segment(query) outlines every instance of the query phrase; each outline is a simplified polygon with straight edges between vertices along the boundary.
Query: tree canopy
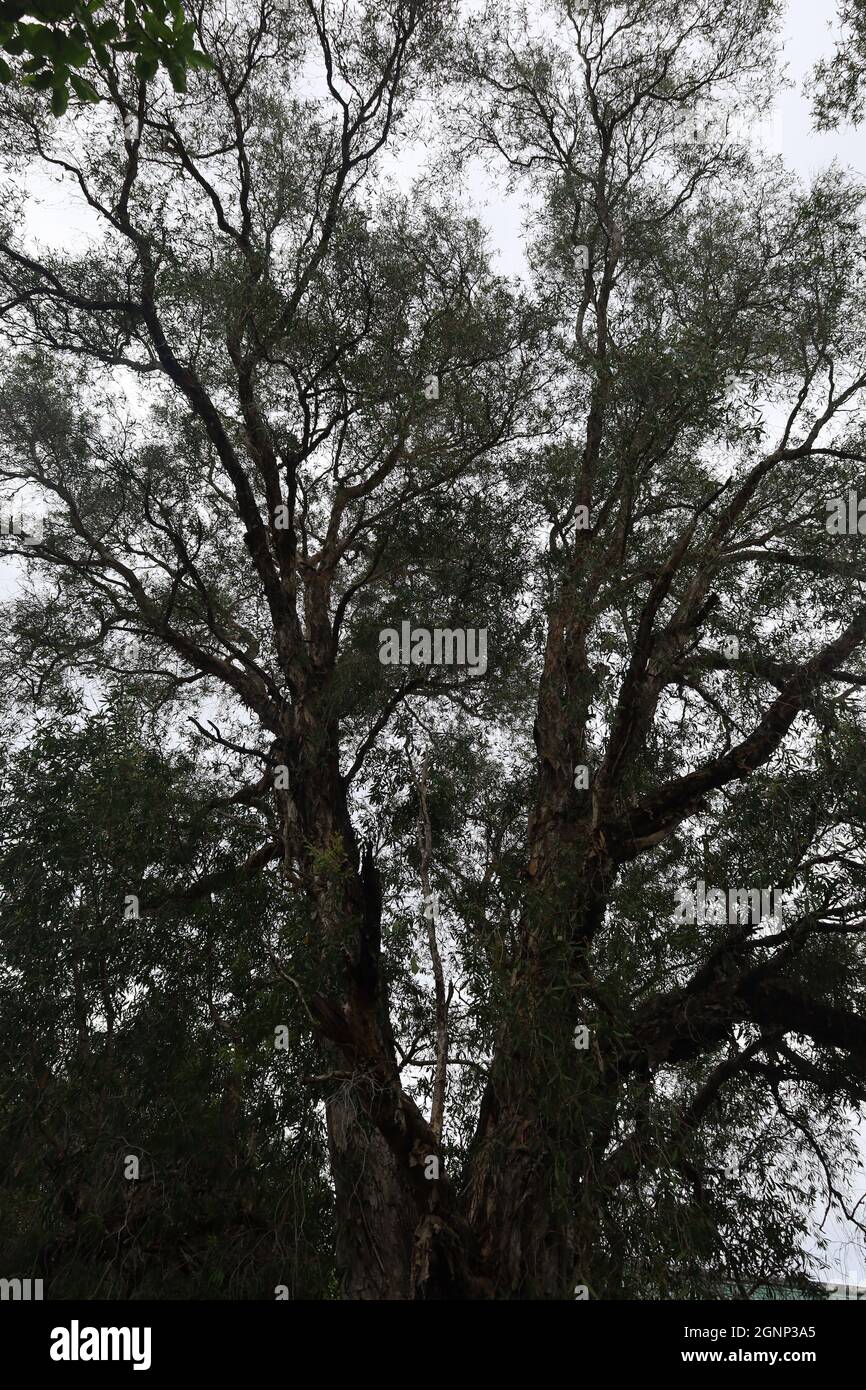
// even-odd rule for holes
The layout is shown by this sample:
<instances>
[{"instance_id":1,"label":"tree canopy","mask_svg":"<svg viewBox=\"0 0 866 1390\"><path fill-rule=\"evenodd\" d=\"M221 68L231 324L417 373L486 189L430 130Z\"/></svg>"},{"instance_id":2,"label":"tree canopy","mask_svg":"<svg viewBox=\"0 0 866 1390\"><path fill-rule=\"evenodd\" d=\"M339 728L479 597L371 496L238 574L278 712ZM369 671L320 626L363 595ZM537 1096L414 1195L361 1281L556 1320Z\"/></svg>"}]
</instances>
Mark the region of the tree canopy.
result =
<instances>
[{"instance_id":1,"label":"tree canopy","mask_svg":"<svg viewBox=\"0 0 866 1390\"><path fill-rule=\"evenodd\" d=\"M839 7L840 35L831 58L818 61L814 75L814 110L818 129L834 129L847 119L858 125L862 122L866 89L866 5L863 0L843 0Z\"/></svg>"},{"instance_id":2,"label":"tree canopy","mask_svg":"<svg viewBox=\"0 0 866 1390\"><path fill-rule=\"evenodd\" d=\"M95 95L62 115L36 83L0 93L0 157L9 176L0 221L0 480L45 517L41 533L2 538L20 573L0 662L14 747L7 753L0 869L7 1173L20 1255L75 1294L138 1296L167 1280L173 1296L506 1299L696 1297L819 1273L825 1205L859 1231L857 1122L866 1094L866 782L862 762L866 633L859 500L866 458L863 188L837 167L804 184L748 138L772 98L778 54L778 0L553 0L537 7L389 0L385 4L202 0L189 10L202 54L182 91L120 43L87 70ZM41 245L28 226L24 168L57 178L88 214L81 244ZM481 171L523 200L525 276L500 273L475 193Z\"/></svg>"}]
</instances>

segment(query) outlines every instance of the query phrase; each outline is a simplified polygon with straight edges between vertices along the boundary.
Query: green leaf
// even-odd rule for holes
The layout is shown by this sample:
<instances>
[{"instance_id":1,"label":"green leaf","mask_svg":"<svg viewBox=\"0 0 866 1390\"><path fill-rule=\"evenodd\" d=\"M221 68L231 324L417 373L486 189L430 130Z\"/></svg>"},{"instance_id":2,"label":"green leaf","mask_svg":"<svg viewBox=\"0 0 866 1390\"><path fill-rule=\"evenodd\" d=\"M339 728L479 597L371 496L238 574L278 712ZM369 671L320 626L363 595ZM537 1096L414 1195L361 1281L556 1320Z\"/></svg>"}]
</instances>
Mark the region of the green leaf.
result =
<instances>
[{"instance_id":1,"label":"green leaf","mask_svg":"<svg viewBox=\"0 0 866 1390\"><path fill-rule=\"evenodd\" d=\"M33 75L27 75L22 78L22 85L26 86L34 90L43 91L53 86L55 79L53 72L49 70Z\"/></svg>"},{"instance_id":2,"label":"green leaf","mask_svg":"<svg viewBox=\"0 0 866 1390\"><path fill-rule=\"evenodd\" d=\"M48 30L40 26L34 26L35 33L25 35L21 51L25 48L33 55L41 55L46 56L55 50L56 46L55 36ZM23 32L24 26L20 26Z\"/></svg>"},{"instance_id":3,"label":"green leaf","mask_svg":"<svg viewBox=\"0 0 866 1390\"><path fill-rule=\"evenodd\" d=\"M12 74L12 70L2 57L0 57L0 83L7 83L11 80Z\"/></svg>"},{"instance_id":4,"label":"green leaf","mask_svg":"<svg viewBox=\"0 0 866 1390\"><path fill-rule=\"evenodd\" d=\"M153 38L158 38L170 43L173 37L172 30L155 15L151 14L146 14L143 19L143 25L146 32Z\"/></svg>"},{"instance_id":5,"label":"green leaf","mask_svg":"<svg viewBox=\"0 0 866 1390\"><path fill-rule=\"evenodd\" d=\"M146 81L151 80L156 74L158 67L158 60L140 53L136 58L135 67L136 74Z\"/></svg>"},{"instance_id":6,"label":"green leaf","mask_svg":"<svg viewBox=\"0 0 866 1390\"><path fill-rule=\"evenodd\" d=\"M44 19L48 22L62 22L68 20L75 7L66 0L41 0L38 6L30 5L31 10L38 9L40 18Z\"/></svg>"},{"instance_id":7,"label":"green leaf","mask_svg":"<svg viewBox=\"0 0 866 1390\"><path fill-rule=\"evenodd\" d=\"M65 38L59 50L59 55L65 64L71 67L82 67L89 61L90 55L87 46L70 38Z\"/></svg>"},{"instance_id":8,"label":"green leaf","mask_svg":"<svg viewBox=\"0 0 866 1390\"><path fill-rule=\"evenodd\" d=\"M68 106L69 94L65 84L52 87L51 107L52 113L57 117L63 116Z\"/></svg>"},{"instance_id":9,"label":"green leaf","mask_svg":"<svg viewBox=\"0 0 866 1390\"><path fill-rule=\"evenodd\" d=\"M100 94L88 80L74 73L70 75L70 82L74 91L81 101L90 103L100 101Z\"/></svg>"},{"instance_id":10,"label":"green leaf","mask_svg":"<svg viewBox=\"0 0 866 1390\"><path fill-rule=\"evenodd\" d=\"M174 90L178 92L185 93L187 89L186 73L183 67L172 62L166 62L166 68Z\"/></svg>"}]
</instances>

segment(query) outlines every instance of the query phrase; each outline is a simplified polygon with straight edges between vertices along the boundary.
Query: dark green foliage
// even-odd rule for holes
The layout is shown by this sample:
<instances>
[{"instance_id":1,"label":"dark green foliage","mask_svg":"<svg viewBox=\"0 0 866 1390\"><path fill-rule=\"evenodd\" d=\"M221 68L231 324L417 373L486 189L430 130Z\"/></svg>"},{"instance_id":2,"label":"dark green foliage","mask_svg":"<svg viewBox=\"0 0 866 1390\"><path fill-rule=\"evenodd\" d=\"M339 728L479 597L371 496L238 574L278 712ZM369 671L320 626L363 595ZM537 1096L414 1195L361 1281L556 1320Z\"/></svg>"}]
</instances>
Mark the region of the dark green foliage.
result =
<instances>
[{"instance_id":1,"label":"dark green foliage","mask_svg":"<svg viewBox=\"0 0 866 1390\"><path fill-rule=\"evenodd\" d=\"M0 1248L4 1269L44 1277L52 1298L273 1298L276 1285L286 1285L292 1297L328 1298L332 1274L331 1195L325 1178L321 1119L301 1073L316 1070L315 1052L299 1027L296 1001L283 982L273 984L269 948L292 939L292 912L276 874L168 912L153 910L160 895L196 880L243 850L250 833L241 816L197 810L203 788L188 753L157 753L139 741L129 707L88 715L81 711L44 720L23 749L4 758L0 855L0 1047L3 1059L0 1099ZM124 898L140 894L142 917L124 920ZM275 1029L289 1027L288 1051L274 1049ZM139 1180L125 1176L128 1155L139 1159Z\"/></svg>"},{"instance_id":2,"label":"dark green foliage","mask_svg":"<svg viewBox=\"0 0 866 1390\"><path fill-rule=\"evenodd\" d=\"M73 94L84 103L100 101L100 96L86 72L90 63L107 70L118 52L134 53L136 74L146 81L152 79L162 65L176 91L186 91L186 72L208 66L208 59L196 47L195 23L187 18L181 0L123 0L122 4L99 0L5 0L0 7L0 47L13 58L21 58L20 81L37 92L51 92L51 109L55 116L63 115ZM14 77L13 67L0 56L0 82L9 83Z\"/></svg>"}]
</instances>

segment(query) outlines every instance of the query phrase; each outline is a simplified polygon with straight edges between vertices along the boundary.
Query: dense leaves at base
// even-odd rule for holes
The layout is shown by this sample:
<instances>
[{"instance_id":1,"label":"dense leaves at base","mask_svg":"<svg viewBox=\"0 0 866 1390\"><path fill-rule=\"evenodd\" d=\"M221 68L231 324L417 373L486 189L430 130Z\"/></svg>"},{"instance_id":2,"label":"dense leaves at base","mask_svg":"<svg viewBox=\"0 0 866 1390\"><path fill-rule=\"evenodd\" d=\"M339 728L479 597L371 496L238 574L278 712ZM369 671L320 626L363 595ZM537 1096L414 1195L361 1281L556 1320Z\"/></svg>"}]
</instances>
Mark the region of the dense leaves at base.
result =
<instances>
[{"instance_id":1,"label":"dense leaves at base","mask_svg":"<svg viewBox=\"0 0 866 1390\"><path fill-rule=\"evenodd\" d=\"M324 1177L321 1123L300 1072L316 1068L310 1044L291 1026L289 1051L274 1049L274 1028L293 1019L269 979L268 943L288 940L293 929L277 884L262 882L221 894L217 912L208 899L159 917L123 918L126 895L153 896L217 868L244 845L249 829L213 811L203 825L189 756L159 754L136 738L130 710L116 709L95 716L67 715L46 720L21 752L7 756L3 767L0 923L0 1248L3 1276L44 1277L52 1298L202 1298L271 1299L280 1284L294 1297L326 1298L332 1294L331 1195ZM130 1178L129 1157L138 1159L138 1179Z\"/></svg>"}]
</instances>

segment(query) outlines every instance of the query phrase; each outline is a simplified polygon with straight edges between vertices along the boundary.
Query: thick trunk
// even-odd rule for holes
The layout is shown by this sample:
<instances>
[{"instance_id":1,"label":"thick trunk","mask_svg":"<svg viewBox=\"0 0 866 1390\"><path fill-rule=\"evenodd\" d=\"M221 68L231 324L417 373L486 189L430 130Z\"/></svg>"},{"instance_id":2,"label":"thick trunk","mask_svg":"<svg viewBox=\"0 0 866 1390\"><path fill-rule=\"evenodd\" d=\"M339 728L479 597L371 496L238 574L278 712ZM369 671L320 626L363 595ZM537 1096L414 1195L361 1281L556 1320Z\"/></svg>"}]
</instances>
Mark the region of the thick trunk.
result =
<instances>
[{"instance_id":1,"label":"thick trunk","mask_svg":"<svg viewBox=\"0 0 866 1390\"><path fill-rule=\"evenodd\" d=\"M573 1065L588 1075L568 1075L569 1058L562 1047L548 1049L539 1035L534 1054L502 1051L493 1071L472 1153L466 1195L469 1215L495 1299L572 1300L579 1285L597 1296L604 1260L598 1246L601 1213L597 1204L598 1134L609 1114L609 1100L600 1081L596 1055L588 1050Z\"/></svg>"},{"instance_id":2,"label":"thick trunk","mask_svg":"<svg viewBox=\"0 0 866 1390\"><path fill-rule=\"evenodd\" d=\"M592 1286L591 1269L597 1222L589 1196L598 1135L608 1111L602 1052L595 1027L586 1026L598 1018L587 948L605 912L605 881L610 871L586 830L577 836L563 815L560 795L550 795L547 804L541 799L530 829L528 887L507 1012L482 1105L468 1169L468 1218L478 1234L481 1257L491 1276L496 1298L573 1299L576 1285Z\"/></svg>"},{"instance_id":3,"label":"thick trunk","mask_svg":"<svg viewBox=\"0 0 866 1390\"><path fill-rule=\"evenodd\" d=\"M335 1190L336 1258L343 1298L357 1300L405 1300L412 1297L412 1253L417 1214L412 1196L407 1192L387 1143L366 1121L349 1084L329 1099L326 1109L331 1172Z\"/></svg>"},{"instance_id":4,"label":"thick trunk","mask_svg":"<svg viewBox=\"0 0 866 1390\"><path fill-rule=\"evenodd\" d=\"M551 1179L557 1167L541 1133L541 1124L530 1103L510 1106L507 1116L499 1115L486 1136L484 1154L476 1162L470 1219L480 1232L482 1257L491 1277L496 1298L555 1299L568 1297L575 1282L574 1233L566 1192L558 1191Z\"/></svg>"},{"instance_id":5,"label":"thick trunk","mask_svg":"<svg viewBox=\"0 0 866 1390\"><path fill-rule=\"evenodd\" d=\"M547 1047L540 1028L531 1042L526 1032L517 1046L508 1043L499 1050L485 1097L470 1163L470 1176L466 1192L469 1219L478 1236L480 1257L489 1273L496 1298L553 1299L573 1297L577 1264L575 1210L579 1154L583 1143L574 1123L574 1079L566 1070L575 1063L561 1047Z\"/></svg>"},{"instance_id":6,"label":"thick trunk","mask_svg":"<svg viewBox=\"0 0 866 1390\"><path fill-rule=\"evenodd\" d=\"M469 1300L490 1298L491 1286L481 1270L474 1235L457 1206L456 1195L444 1173L436 1181L426 1181L422 1171L423 1153L406 1154L392 1125L371 1123L369 1105L364 1105L364 1087L347 1084L330 1098L327 1108L329 1148L336 1199L336 1253L343 1297L368 1300Z\"/></svg>"},{"instance_id":7,"label":"thick trunk","mask_svg":"<svg viewBox=\"0 0 866 1390\"><path fill-rule=\"evenodd\" d=\"M287 844L294 840L294 859L305 885L321 953L320 990L309 998L333 1072L344 1076L326 1100L329 1153L336 1200L336 1255L343 1297L355 1299L433 1299L475 1296L476 1276L470 1256L471 1234L463 1222L445 1168L438 1137L401 1088L387 988L381 965L381 887L373 856L358 847L338 771L334 731L328 756L319 748L315 768L309 750L297 765L291 809L286 824ZM426 1171L431 1157L440 1165L435 1175Z\"/></svg>"}]
</instances>

